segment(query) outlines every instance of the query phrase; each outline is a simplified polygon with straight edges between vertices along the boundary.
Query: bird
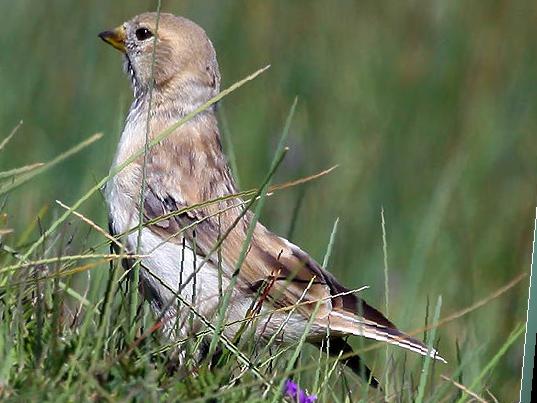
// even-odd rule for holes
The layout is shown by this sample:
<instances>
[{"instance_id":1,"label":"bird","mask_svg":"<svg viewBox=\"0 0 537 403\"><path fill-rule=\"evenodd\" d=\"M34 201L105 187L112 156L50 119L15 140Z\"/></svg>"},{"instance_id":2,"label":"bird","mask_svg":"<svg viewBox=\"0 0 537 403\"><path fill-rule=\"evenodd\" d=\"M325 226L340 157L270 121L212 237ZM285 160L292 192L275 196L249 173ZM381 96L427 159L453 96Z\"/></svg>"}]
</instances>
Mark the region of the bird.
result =
<instances>
[{"instance_id":1,"label":"bird","mask_svg":"<svg viewBox=\"0 0 537 403\"><path fill-rule=\"evenodd\" d=\"M112 30L101 32L98 36L123 54L124 66L133 90L133 100L126 117L111 169L124 168L108 180L105 190L111 234L121 238L127 253L140 254L139 290L157 316L162 318L164 333L171 339L189 337L218 319L223 296L229 295L222 334L232 340L254 308L258 314L252 330L257 340L275 339L278 343L286 345L297 343L306 331L306 342L319 346L329 337L331 355L348 354L346 365L376 388L380 383L349 345L347 336L359 336L399 346L411 351L443 361L435 349L430 349L421 341L402 332L379 311L342 284L298 246L272 232L259 222L239 195L235 180L222 147L215 105L211 106L173 130L168 136L128 164L129 158L162 132L201 106L219 93L221 76L214 46L202 27L186 18L166 13L149 12L138 15ZM240 255L246 240L250 239L245 256Z\"/></svg>"}]
</instances>

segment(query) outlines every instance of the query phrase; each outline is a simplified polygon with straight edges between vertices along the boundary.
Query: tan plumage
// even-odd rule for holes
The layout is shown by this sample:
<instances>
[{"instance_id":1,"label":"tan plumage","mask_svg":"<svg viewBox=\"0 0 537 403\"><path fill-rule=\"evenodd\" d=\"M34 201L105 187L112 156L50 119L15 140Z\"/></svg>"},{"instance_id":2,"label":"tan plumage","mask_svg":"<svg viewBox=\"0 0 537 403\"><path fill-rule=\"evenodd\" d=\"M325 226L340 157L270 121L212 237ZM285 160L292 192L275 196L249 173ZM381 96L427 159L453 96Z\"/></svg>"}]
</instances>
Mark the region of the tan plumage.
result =
<instances>
[{"instance_id":1,"label":"tan plumage","mask_svg":"<svg viewBox=\"0 0 537 403\"><path fill-rule=\"evenodd\" d=\"M162 219L164 215L238 192L221 147L217 122L213 109L208 109L180 127L148 153L146 163L146 184L143 205L139 205L143 162L141 157L112 179L106 188L112 231L119 234L137 226L141 208L146 222L153 221L142 230L141 244L137 245L138 234L132 233L125 237L127 248L133 253L139 247L141 253L150 255L144 259L141 273L142 291L157 313L164 315L169 321L167 332L170 337L190 334L201 327L201 321L195 321L191 327L187 320L188 308L179 308L174 295L177 291L209 320L213 320L220 300L220 292L230 284L253 215L248 211L241 219L242 199L232 198ZM104 32L99 36L125 54L125 68L131 77L135 98L129 111L114 162L117 166L145 145L147 126L149 140L219 92L220 75L213 46L202 29L187 19L167 14L160 14L157 31L157 14L147 13L134 18L113 31ZM243 320L260 288L270 280L271 285L262 312L293 306L299 302L321 301L307 339L316 344L325 336L328 327L337 347L348 351L349 347L341 338L351 334L388 342L425 355L437 356L435 351L428 352L425 344L402 333L378 311L353 294L301 249L257 223L248 252L239 272L226 317L228 322ZM278 339L282 342L294 342L300 337L315 309L315 303L298 305ZM262 338L270 338L286 319L287 311L279 311L261 318L255 332ZM228 235L223 241L218 251L210 254L221 235L229 231ZM225 327L225 334L232 337L238 328L238 324ZM154 42L156 46L153 70L152 59ZM199 269L199 263L205 258L208 262ZM353 366L363 368L356 358ZM151 87L152 93L150 115L149 110ZM172 326L177 319L180 326Z\"/></svg>"}]
</instances>

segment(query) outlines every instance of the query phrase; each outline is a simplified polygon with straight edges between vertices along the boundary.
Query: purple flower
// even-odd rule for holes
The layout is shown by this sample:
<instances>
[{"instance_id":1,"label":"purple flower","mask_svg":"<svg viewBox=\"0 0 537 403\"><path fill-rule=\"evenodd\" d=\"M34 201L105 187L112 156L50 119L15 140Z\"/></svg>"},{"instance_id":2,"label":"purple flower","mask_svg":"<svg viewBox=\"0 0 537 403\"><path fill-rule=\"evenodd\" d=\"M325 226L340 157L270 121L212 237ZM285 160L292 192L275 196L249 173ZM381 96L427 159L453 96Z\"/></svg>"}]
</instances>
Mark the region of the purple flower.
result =
<instances>
[{"instance_id":1,"label":"purple flower","mask_svg":"<svg viewBox=\"0 0 537 403\"><path fill-rule=\"evenodd\" d=\"M284 385L284 393L286 397L289 397L296 401L300 403L314 403L317 399L317 395L307 395L305 391L300 388L293 380L287 379Z\"/></svg>"}]
</instances>

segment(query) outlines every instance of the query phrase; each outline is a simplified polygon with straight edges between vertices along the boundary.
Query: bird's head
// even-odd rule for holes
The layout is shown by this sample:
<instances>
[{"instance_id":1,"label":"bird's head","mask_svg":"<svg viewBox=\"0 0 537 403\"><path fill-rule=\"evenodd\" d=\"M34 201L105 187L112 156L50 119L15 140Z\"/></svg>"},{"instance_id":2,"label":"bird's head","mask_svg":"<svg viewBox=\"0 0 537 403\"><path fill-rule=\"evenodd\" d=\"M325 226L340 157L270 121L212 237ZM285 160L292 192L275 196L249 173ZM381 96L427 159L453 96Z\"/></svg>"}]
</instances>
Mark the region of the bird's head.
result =
<instances>
[{"instance_id":1,"label":"bird's head","mask_svg":"<svg viewBox=\"0 0 537 403\"><path fill-rule=\"evenodd\" d=\"M145 13L137 16L114 29L100 33L99 37L109 44L123 53L125 57L125 69L130 77L136 97L145 94L152 82L156 91L174 97L189 94L200 102L204 102L219 92L220 75L215 51L211 42L202 28L188 19L165 13Z\"/></svg>"}]
</instances>

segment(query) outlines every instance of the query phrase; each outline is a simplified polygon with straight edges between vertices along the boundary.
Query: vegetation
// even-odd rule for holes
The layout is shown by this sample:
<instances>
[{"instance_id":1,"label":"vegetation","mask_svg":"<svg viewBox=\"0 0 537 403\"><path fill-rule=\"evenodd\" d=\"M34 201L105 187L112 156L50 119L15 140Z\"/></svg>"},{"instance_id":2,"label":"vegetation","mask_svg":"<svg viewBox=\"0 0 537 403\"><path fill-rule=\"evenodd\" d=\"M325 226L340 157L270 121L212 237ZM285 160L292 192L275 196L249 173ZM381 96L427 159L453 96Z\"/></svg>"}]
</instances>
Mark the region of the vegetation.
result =
<instances>
[{"instance_id":1,"label":"vegetation","mask_svg":"<svg viewBox=\"0 0 537 403\"><path fill-rule=\"evenodd\" d=\"M86 2L21 0L0 3L0 19L5 35L0 36L0 209L0 399L11 401L136 400L172 400L279 401L289 380L321 401L369 400L374 401L518 400L537 173L535 155L537 59L535 13L528 0L477 2L364 2L282 1L163 2L163 10L192 18L206 29L218 52L224 89L269 63L271 68L223 98L219 108L226 150L242 189L259 189L281 154L277 146L288 110L297 95L298 100L286 142L289 148L271 179L274 185L310 176L338 164L331 172L273 192L258 212L266 225L302 246L351 288L371 287L360 292L373 304L384 309L400 328L419 334L441 351L448 365L356 338L350 341L384 383L384 391L372 391L335 360L305 344L267 349L253 343L246 330L241 340L218 340L222 353L182 373L173 372L177 343L186 346L190 358L202 337L170 343L159 336L158 323L143 302L132 321L128 286L118 257L110 255L105 202L98 191L106 177L131 94L118 54L100 43L96 34L140 12L157 8L155 2ZM216 337L209 326L201 336Z\"/></svg>"}]
</instances>

